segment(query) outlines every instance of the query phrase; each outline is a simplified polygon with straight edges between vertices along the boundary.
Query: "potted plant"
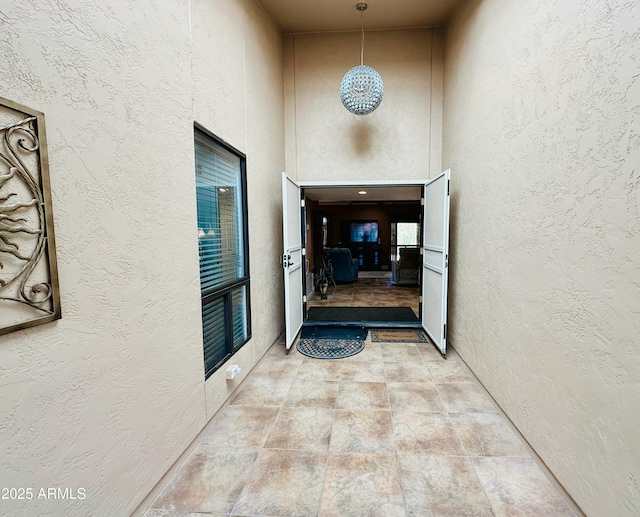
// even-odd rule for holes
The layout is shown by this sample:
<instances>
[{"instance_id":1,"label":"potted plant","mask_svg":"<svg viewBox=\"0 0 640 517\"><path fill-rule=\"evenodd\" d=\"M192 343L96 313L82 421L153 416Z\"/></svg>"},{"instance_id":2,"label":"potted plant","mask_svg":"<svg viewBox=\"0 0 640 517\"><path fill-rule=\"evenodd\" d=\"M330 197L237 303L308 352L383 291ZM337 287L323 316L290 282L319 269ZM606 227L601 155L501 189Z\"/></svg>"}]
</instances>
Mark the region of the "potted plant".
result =
<instances>
[{"instance_id":1,"label":"potted plant","mask_svg":"<svg viewBox=\"0 0 640 517\"><path fill-rule=\"evenodd\" d=\"M315 287L321 294L321 299L327 299L327 295L328 285L331 283L335 283L333 277L333 266L327 253L323 253L316 258L314 269L314 283Z\"/></svg>"}]
</instances>

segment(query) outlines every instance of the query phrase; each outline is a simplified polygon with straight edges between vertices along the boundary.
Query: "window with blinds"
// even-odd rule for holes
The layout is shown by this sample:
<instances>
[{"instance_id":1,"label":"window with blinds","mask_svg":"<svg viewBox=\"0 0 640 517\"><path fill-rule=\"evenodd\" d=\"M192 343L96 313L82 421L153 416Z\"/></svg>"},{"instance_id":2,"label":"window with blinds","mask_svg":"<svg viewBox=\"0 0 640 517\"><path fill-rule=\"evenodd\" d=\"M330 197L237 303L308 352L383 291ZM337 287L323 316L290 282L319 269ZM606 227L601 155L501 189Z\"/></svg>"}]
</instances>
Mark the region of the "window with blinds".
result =
<instances>
[{"instance_id":1,"label":"window with blinds","mask_svg":"<svg viewBox=\"0 0 640 517\"><path fill-rule=\"evenodd\" d=\"M250 339L249 283L245 156L221 142L196 124L195 135L196 192L198 233L204 348L205 378L209 376Z\"/></svg>"}]
</instances>

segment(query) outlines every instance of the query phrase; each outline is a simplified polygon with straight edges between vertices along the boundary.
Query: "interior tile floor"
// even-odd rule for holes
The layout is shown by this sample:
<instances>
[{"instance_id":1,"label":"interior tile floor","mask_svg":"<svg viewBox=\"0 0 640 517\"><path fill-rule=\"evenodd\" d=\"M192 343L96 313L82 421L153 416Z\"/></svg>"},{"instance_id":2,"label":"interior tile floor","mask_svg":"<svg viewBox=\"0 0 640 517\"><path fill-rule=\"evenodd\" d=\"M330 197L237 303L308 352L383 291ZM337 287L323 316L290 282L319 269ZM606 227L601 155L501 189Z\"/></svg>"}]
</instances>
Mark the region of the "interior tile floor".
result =
<instances>
[{"instance_id":1,"label":"interior tile floor","mask_svg":"<svg viewBox=\"0 0 640 517\"><path fill-rule=\"evenodd\" d=\"M144 513L145 517L177 515L202 516L303 516L369 517L436 516L574 516L571 509L453 350L444 359L431 343L373 343L370 332L363 352L342 360L318 360L305 357L292 348L287 354L283 343L274 344L223 408L214 417L195 448Z\"/></svg>"},{"instance_id":2,"label":"interior tile floor","mask_svg":"<svg viewBox=\"0 0 640 517\"><path fill-rule=\"evenodd\" d=\"M365 307L410 307L419 319L419 287L406 287L393 284L391 280L391 272L359 272L358 278L352 283L333 285L329 287L326 300L321 300L319 294L315 293L307 302L307 307L318 306Z\"/></svg>"}]
</instances>

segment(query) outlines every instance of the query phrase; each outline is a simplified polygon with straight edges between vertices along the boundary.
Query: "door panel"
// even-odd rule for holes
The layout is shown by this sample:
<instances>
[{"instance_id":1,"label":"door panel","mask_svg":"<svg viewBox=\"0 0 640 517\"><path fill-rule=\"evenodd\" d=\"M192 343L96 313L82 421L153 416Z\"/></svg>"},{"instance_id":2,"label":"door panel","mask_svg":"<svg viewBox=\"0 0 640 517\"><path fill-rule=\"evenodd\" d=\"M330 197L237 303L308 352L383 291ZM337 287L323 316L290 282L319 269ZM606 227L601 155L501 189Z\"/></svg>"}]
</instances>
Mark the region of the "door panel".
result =
<instances>
[{"instance_id":1,"label":"door panel","mask_svg":"<svg viewBox=\"0 0 640 517\"><path fill-rule=\"evenodd\" d=\"M303 276L304 270L303 266L302 231L301 198L300 187L283 172L283 235L284 249L282 261L284 271L285 309L285 341L287 349L291 347L303 323Z\"/></svg>"},{"instance_id":2,"label":"door panel","mask_svg":"<svg viewBox=\"0 0 640 517\"><path fill-rule=\"evenodd\" d=\"M442 353L446 354L447 295L448 271L449 221L449 194L450 170L448 169L432 180L426 183L424 189L424 207L422 255L422 311L421 318L423 328Z\"/></svg>"}]
</instances>

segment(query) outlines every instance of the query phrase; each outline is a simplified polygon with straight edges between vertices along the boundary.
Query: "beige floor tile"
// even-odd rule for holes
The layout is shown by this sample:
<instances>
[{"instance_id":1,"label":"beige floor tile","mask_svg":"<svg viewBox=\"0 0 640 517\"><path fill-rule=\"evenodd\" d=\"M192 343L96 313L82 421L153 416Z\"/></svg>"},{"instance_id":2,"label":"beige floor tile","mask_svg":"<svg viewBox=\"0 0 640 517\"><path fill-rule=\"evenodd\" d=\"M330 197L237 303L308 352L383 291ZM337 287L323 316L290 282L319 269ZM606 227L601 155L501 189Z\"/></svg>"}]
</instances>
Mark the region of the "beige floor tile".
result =
<instances>
[{"instance_id":1,"label":"beige floor tile","mask_svg":"<svg viewBox=\"0 0 640 517\"><path fill-rule=\"evenodd\" d=\"M530 454L524 445L512 430L502 415L491 413L463 413L461 414L450 414L455 428L469 456L505 456L530 458Z\"/></svg>"},{"instance_id":2,"label":"beige floor tile","mask_svg":"<svg viewBox=\"0 0 640 517\"><path fill-rule=\"evenodd\" d=\"M297 377L300 379L334 381L338 381L342 378L343 365L342 361L336 360L306 359L299 368Z\"/></svg>"},{"instance_id":3,"label":"beige floor tile","mask_svg":"<svg viewBox=\"0 0 640 517\"><path fill-rule=\"evenodd\" d=\"M147 510L146 517L189 517L298 515L399 517L406 514L420 516L445 516L488 515L487 499L496 516L543 515L572 515L559 493L547 480L474 377L470 382L436 382L462 379L462 362L452 349L445 360L432 344L372 344L370 334L362 353L336 361L311 360L293 349L287 352L282 343L273 345L223 410L216 415L191 456ZM389 361L394 353L399 357L412 347L420 354L420 361ZM487 497L483 502L477 483L482 486ZM403 471L400 478L397 456ZM404 500L399 480L404 485ZM383 345L387 355L383 363Z\"/></svg>"},{"instance_id":4,"label":"beige floor tile","mask_svg":"<svg viewBox=\"0 0 640 517\"><path fill-rule=\"evenodd\" d=\"M383 299L378 299L374 293L370 303L372 307L392 307L403 306L407 304L399 303L395 300Z\"/></svg>"},{"instance_id":5,"label":"beige floor tile","mask_svg":"<svg viewBox=\"0 0 640 517\"><path fill-rule=\"evenodd\" d=\"M341 361L346 362L358 361L377 362L382 362L382 354L380 346L378 343L371 343L369 336L365 342L365 348L359 353L353 356L348 357L341 360Z\"/></svg>"},{"instance_id":6,"label":"beige floor tile","mask_svg":"<svg viewBox=\"0 0 640 517\"><path fill-rule=\"evenodd\" d=\"M353 290L336 290L336 292L332 294L331 293L328 297L330 301L337 301L342 299L345 300L350 300L353 296Z\"/></svg>"},{"instance_id":7,"label":"beige floor tile","mask_svg":"<svg viewBox=\"0 0 640 517\"><path fill-rule=\"evenodd\" d=\"M273 358L286 359L288 364L292 365L297 361L299 365L306 357L298 352L294 345L289 349L285 348L284 342L280 343L277 343L270 347L263 359L264 360L268 358L271 359Z\"/></svg>"},{"instance_id":8,"label":"beige floor tile","mask_svg":"<svg viewBox=\"0 0 640 517\"><path fill-rule=\"evenodd\" d=\"M191 512L184 512L172 510L164 509L149 509L142 514L142 517L226 517L226 515L216 513L216 514L209 513Z\"/></svg>"},{"instance_id":9,"label":"beige floor tile","mask_svg":"<svg viewBox=\"0 0 640 517\"><path fill-rule=\"evenodd\" d=\"M260 406L280 406L288 392L293 381L290 379L275 379L251 376L245 380L240 388L231 399L230 404L235 405Z\"/></svg>"},{"instance_id":10,"label":"beige floor tile","mask_svg":"<svg viewBox=\"0 0 640 517\"><path fill-rule=\"evenodd\" d=\"M319 517L404 517L405 509L396 456L380 454L343 454L338 453L329 455L326 477Z\"/></svg>"},{"instance_id":11,"label":"beige floor tile","mask_svg":"<svg viewBox=\"0 0 640 517\"><path fill-rule=\"evenodd\" d=\"M541 516L550 517L569 517L575 515L533 459L516 458L476 457L471 458L471 462L490 501L496 517L537 517Z\"/></svg>"},{"instance_id":12,"label":"beige floor tile","mask_svg":"<svg viewBox=\"0 0 640 517\"><path fill-rule=\"evenodd\" d=\"M488 517L493 516L490 503L486 496L478 478L467 457L424 455L407 455L401 454L399 458L401 480L407 508L407 516L414 517L430 516L435 517L459 517L463 516Z\"/></svg>"},{"instance_id":13,"label":"beige floor tile","mask_svg":"<svg viewBox=\"0 0 640 517\"><path fill-rule=\"evenodd\" d=\"M400 363L388 362L384 364L384 370L387 382L417 382L422 383L431 382L431 377L427 366L422 363Z\"/></svg>"},{"instance_id":14,"label":"beige floor tile","mask_svg":"<svg viewBox=\"0 0 640 517\"><path fill-rule=\"evenodd\" d=\"M434 382L473 382L474 380L470 375L464 365L458 360L453 360L447 359L440 361L431 361L429 364L429 371Z\"/></svg>"},{"instance_id":15,"label":"beige floor tile","mask_svg":"<svg viewBox=\"0 0 640 517\"><path fill-rule=\"evenodd\" d=\"M233 511L233 515L290 515L307 516L316 515L319 510L327 458L326 454L313 452L265 449L260 454L242 490Z\"/></svg>"},{"instance_id":16,"label":"beige floor tile","mask_svg":"<svg viewBox=\"0 0 640 517\"><path fill-rule=\"evenodd\" d=\"M230 405L224 408L214 420L203 436L201 443L215 445L221 447L237 447L258 448L263 446L268 435L272 428L278 414L278 407L261 407Z\"/></svg>"},{"instance_id":17,"label":"beige floor tile","mask_svg":"<svg viewBox=\"0 0 640 517\"><path fill-rule=\"evenodd\" d=\"M338 409L361 410L371 409L373 410L378 409L389 410L389 401L385 383L359 382L341 381L338 396L336 407Z\"/></svg>"},{"instance_id":18,"label":"beige floor tile","mask_svg":"<svg viewBox=\"0 0 640 517\"><path fill-rule=\"evenodd\" d=\"M404 412L392 414L397 452L411 454L426 454L445 455L466 456L462 444L456 434L452 422L447 414L439 413L427 413Z\"/></svg>"},{"instance_id":19,"label":"beige floor tile","mask_svg":"<svg viewBox=\"0 0 640 517\"><path fill-rule=\"evenodd\" d=\"M381 350L384 362L398 362L402 363L407 362L418 363L422 363L422 358L415 344L411 343L407 344L401 343L380 343Z\"/></svg>"},{"instance_id":20,"label":"beige floor tile","mask_svg":"<svg viewBox=\"0 0 640 517\"><path fill-rule=\"evenodd\" d=\"M351 361L343 361L341 380L355 382L385 382L385 377L384 368L382 362L359 361L355 359Z\"/></svg>"},{"instance_id":21,"label":"beige floor tile","mask_svg":"<svg viewBox=\"0 0 640 517\"><path fill-rule=\"evenodd\" d=\"M444 357L436 346L431 342L427 343L417 343L416 346L424 362L440 361L449 360Z\"/></svg>"},{"instance_id":22,"label":"beige floor tile","mask_svg":"<svg viewBox=\"0 0 640 517\"><path fill-rule=\"evenodd\" d=\"M334 415L334 409L282 407L278 416L264 445L265 448L302 450L320 452L327 452L329 445Z\"/></svg>"},{"instance_id":23,"label":"beige floor tile","mask_svg":"<svg viewBox=\"0 0 640 517\"><path fill-rule=\"evenodd\" d=\"M440 413L446 411L434 384L421 382L387 382L391 410L395 412L409 411L418 412L433 412Z\"/></svg>"},{"instance_id":24,"label":"beige floor tile","mask_svg":"<svg viewBox=\"0 0 640 517\"><path fill-rule=\"evenodd\" d=\"M362 410L356 411L336 410L335 417L331 433L330 452L370 453L395 453L395 447L391 415L390 411L382 411Z\"/></svg>"},{"instance_id":25,"label":"beige floor tile","mask_svg":"<svg viewBox=\"0 0 640 517\"><path fill-rule=\"evenodd\" d=\"M475 383L435 383L436 388L446 408L449 413L478 412L497 413L497 410L485 392Z\"/></svg>"},{"instance_id":26,"label":"beige floor tile","mask_svg":"<svg viewBox=\"0 0 640 517\"><path fill-rule=\"evenodd\" d=\"M222 448L209 445L200 445L173 478L150 508L168 510L173 516L177 513L195 512L229 514L232 510L238 496L258 455L258 450L238 448Z\"/></svg>"},{"instance_id":27,"label":"beige floor tile","mask_svg":"<svg viewBox=\"0 0 640 517\"><path fill-rule=\"evenodd\" d=\"M251 372L251 378L261 377L271 379L286 379L291 380L296 377L299 368L303 361L303 359L291 361L282 361L283 357L269 356L265 356L260 362Z\"/></svg>"},{"instance_id":28,"label":"beige floor tile","mask_svg":"<svg viewBox=\"0 0 640 517\"><path fill-rule=\"evenodd\" d=\"M339 382L335 381L328 381L309 379L295 379L284 401L284 406L327 408L331 409L335 408L338 391Z\"/></svg>"}]
</instances>

